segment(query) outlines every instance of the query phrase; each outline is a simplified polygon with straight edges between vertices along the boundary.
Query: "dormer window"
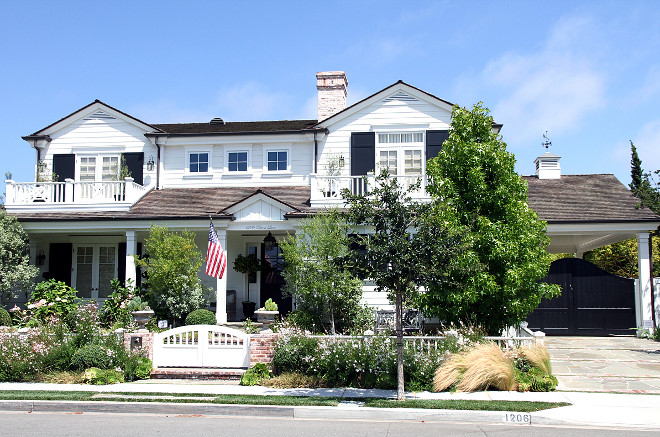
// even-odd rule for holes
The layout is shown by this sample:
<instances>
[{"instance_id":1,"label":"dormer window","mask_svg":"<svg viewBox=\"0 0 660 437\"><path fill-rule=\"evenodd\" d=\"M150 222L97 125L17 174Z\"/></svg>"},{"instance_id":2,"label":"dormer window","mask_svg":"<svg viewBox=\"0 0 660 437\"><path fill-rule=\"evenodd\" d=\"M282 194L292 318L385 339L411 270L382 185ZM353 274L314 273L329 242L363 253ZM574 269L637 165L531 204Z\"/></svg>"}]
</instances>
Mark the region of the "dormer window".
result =
<instances>
[{"instance_id":1,"label":"dormer window","mask_svg":"<svg viewBox=\"0 0 660 437\"><path fill-rule=\"evenodd\" d=\"M192 173L204 173L209 171L209 152L190 152L189 155L189 171Z\"/></svg>"},{"instance_id":2,"label":"dormer window","mask_svg":"<svg viewBox=\"0 0 660 437\"><path fill-rule=\"evenodd\" d=\"M288 168L288 152L285 150L280 150L276 151L267 151L267 171L271 172L280 171L286 171Z\"/></svg>"},{"instance_id":3,"label":"dormer window","mask_svg":"<svg viewBox=\"0 0 660 437\"><path fill-rule=\"evenodd\" d=\"M240 151L238 152L228 152L227 157L227 168L229 172L247 172L248 168L248 151Z\"/></svg>"}]
</instances>

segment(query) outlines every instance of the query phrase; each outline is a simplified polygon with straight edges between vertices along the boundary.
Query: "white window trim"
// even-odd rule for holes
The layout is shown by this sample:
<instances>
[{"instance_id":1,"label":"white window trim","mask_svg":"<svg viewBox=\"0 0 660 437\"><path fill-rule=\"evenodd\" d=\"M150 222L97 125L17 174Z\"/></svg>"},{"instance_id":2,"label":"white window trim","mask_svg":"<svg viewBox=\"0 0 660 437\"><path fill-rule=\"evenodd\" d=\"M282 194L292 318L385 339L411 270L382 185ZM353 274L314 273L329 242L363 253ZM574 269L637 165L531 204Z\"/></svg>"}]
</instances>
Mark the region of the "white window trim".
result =
<instances>
[{"instance_id":1,"label":"white window trim","mask_svg":"<svg viewBox=\"0 0 660 437\"><path fill-rule=\"evenodd\" d=\"M376 140L375 143L375 160L376 166L380 167L380 151L397 151L397 170L395 176L405 176L405 150L421 150L422 162L421 176L425 174L426 162L426 149L425 145L426 135L425 130L401 128L399 129L383 129L375 131ZM422 142L379 143L379 134L408 134L422 133ZM378 170L381 171L379 167Z\"/></svg>"},{"instance_id":2,"label":"white window trim","mask_svg":"<svg viewBox=\"0 0 660 437\"><path fill-rule=\"evenodd\" d=\"M118 176L121 170L121 158L122 154L118 152L114 153L100 153L75 153L75 181L80 181L81 179L80 169L81 165L81 158L95 158L95 182L105 182L102 180L103 172L103 157L114 157L118 158Z\"/></svg>"},{"instance_id":3,"label":"white window trim","mask_svg":"<svg viewBox=\"0 0 660 437\"><path fill-rule=\"evenodd\" d=\"M252 167L251 158L252 152L251 148L239 148L233 149L226 149L225 153L224 176L251 176L252 172ZM240 153L242 152L247 153L247 171L229 171L229 153Z\"/></svg>"},{"instance_id":4,"label":"white window trim","mask_svg":"<svg viewBox=\"0 0 660 437\"><path fill-rule=\"evenodd\" d=\"M291 152L290 147L273 147L271 148L263 148L263 175L266 176L270 175L274 176L281 175L292 175L291 158ZM280 170L268 171L268 152L287 152L287 166L286 170Z\"/></svg>"},{"instance_id":5,"label":"white window trim","mask_svg":"<svg viewBox=\"0 0 660 437\"><path fill-rule=\"evenodd\" d=\"M198 178L203 179L212 178L213 174L212 155L212 148L186 147L185 150L185 165L184 178ZM208 168L207 172L190 172L190 155L194 153L208 153Z\"/></svg>"}]
</instances>

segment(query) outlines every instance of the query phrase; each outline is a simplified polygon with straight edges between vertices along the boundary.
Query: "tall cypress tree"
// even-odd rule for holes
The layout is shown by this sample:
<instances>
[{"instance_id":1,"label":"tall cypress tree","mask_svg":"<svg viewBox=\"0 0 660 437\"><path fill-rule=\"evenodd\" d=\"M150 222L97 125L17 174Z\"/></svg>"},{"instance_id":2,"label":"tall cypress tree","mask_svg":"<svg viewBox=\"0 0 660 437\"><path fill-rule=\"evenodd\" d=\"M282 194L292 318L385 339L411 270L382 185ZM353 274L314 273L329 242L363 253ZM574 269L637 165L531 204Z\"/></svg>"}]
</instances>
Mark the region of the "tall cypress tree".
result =
<instances>
[{"instance_id":1,"label":"tall cypress tree","mask_svg":"<svg viewBox=\"0 0 660 437\"><path fill-rule=\"evenodd\" d=\"M639 197L639 191L642 187L643 181L643 170L641 166L642 162L638 155L636 148L631 140L630 142L631 150L631 182L629 186L633 194L637 197Z\"/></svg>"}]
</instances>

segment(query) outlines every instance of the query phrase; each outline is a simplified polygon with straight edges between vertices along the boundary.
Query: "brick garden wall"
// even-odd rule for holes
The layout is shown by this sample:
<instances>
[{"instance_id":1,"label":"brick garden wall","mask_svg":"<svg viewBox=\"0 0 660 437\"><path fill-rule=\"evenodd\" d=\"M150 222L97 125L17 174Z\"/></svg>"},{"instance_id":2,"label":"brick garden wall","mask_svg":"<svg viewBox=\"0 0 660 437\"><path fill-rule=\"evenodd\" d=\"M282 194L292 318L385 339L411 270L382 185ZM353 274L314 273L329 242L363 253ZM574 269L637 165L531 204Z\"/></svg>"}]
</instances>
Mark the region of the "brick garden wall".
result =
<instances>
[{"instance_id":1,"label":"brick garden wall","mask_svg":"<svg viewBox=\"0 0 660 437\"><path fill-rule=\"evenodd\" d=\"M269 333L267 334L252 334L250 340L250 367L259 362L269 364L271 363L274 353L274 345L278 335L274 333Z\"/></svg>"},{"instance_id":2,"label":"brick garden wall","mask_svg":"<svg viewBox=\"0 0 660 437\"><path fill-rule=\"evenodd\" d=\"M153 341L154 333L150 332L125 332L123 335L124 346L125 346L127 350L137 350L137 345L132 348L132 343L137 339L141 339L141 349L146 351L146 357L153 361Z\"/></svg>"}]
</instances>

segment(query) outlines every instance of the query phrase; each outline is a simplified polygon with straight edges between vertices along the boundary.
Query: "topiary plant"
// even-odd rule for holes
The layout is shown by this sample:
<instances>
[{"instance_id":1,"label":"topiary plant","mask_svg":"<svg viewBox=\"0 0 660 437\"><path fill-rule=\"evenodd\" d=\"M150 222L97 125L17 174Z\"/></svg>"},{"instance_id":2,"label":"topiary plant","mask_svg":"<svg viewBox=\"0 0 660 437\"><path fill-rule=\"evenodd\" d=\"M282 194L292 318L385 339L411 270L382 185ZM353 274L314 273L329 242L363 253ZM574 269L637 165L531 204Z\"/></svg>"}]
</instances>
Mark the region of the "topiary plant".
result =
<instances>
[{"instance_id":1,"label":"topiary plant","mask_svg":"<svg viewBox=\"0 0 660 437\"><path fill-rule=\"evenodd\" d=\"M216 318L214 314L210 311L205 309L198 309L193 311L186 317L185 322L186 325L216 325Z\"/></svg>"},{"instance_id":2,"label":"topiary plant","mask_svg":"<svg viewBox=\"0 0 660 437\"><path fill-rule=\"evenodd\" d=\"M111 364L111 360L107 350L98 345L87 345L77 350L73 355L71 359L71 364L72 368L82 370L93 367L103 368L101 369L109 368Z\"/></svg>"},{"instance_id":3,"label":"topiary plant","mask_svg":"<svg viewBox=\"0 0 660 437\"><path fill-rule=\"evenodd\" d=\"M0 326L12 326L12 321L11 317L9 313L6 309L2 308L0 308Z\"/></svg>"}]
</instances>

